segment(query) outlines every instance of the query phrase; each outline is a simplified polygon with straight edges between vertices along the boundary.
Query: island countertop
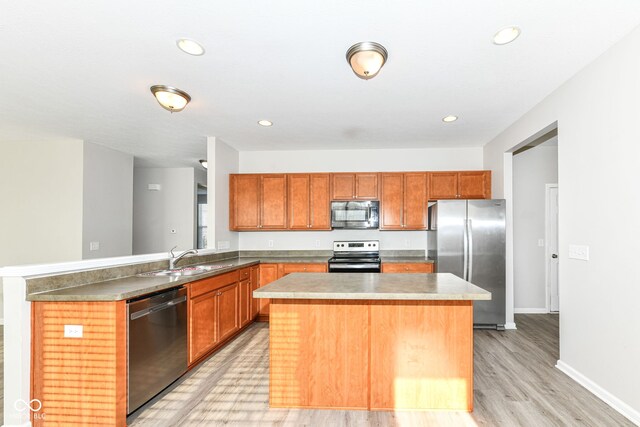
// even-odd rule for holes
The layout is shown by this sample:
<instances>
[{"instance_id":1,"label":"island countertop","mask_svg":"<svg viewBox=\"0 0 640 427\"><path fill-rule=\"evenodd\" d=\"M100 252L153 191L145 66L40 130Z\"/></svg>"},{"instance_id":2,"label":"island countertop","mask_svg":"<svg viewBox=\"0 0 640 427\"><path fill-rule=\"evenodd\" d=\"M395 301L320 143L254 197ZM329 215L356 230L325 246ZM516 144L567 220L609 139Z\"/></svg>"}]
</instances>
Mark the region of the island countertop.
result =
<instances>
[{"instance_id":1,"label":"island countertop","mask_svg":"<svg viewBox=\"0 0 640 427\"><path fill-rule=\"evenodd\" d=\"M294 273L286 276L254 291L253 296L257 298L286 299L380 300L491 300L491 293L450 273L397 274L391 273Z\"/></svg>"}]
</instances>

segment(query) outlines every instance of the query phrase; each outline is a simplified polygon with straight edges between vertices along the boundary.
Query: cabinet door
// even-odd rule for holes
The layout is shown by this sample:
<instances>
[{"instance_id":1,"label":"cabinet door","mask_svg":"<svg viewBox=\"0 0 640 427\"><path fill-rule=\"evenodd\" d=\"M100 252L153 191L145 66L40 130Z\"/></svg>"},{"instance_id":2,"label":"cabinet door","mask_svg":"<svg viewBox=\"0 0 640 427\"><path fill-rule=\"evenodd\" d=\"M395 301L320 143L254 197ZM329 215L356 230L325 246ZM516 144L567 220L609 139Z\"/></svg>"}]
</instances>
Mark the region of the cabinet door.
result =
<instances>
[{"instance_id":1,"label":"cabinet door","mask_svg":"<svg viewBox=\"0 0 640 427\"><path fill-rule=\"evenodd\" d=\"M312 174L309 179L310 215L310 228L316 230L331 230L330 193L330 174Z\"/></svg>"},{"instance_id":2,"label":"cabinet door","mask_svg":"<svg viewBox=\"0 0 640 427\"><path fill-rule=\"evenodd\" d=\"M300 273L323 272L327 272L327 264L313 263L287 263L285 264L279 264L279 277L283 277L289 274L294 273Z\"/></svg>"},{"instance_id":3,"label":"cabinet door","mask_svg":"<svg viewBox=\"0 0 640 427\"><path fill-rule=\"evenodd\" d=\"M453 199L458 198L458 172L432 172L430 175L430 180L429 197L431 200L446 199Z\"/></svg>"},{"instance_id":4,"label":"cabinet door","mask_svg":"<svg viewBox=\"0 0 640 427\"><path fill-rule=\"evenodd\" d=\"M360 173L356 174L355 193L355 198L359 200L378 200L378 173Z\"/></svg>"},{"instance_id":5,"label":"cabinet door","mask_svg":"<svg viewBox=\"0 0 640 427\"><path fill-rule=\"evenodd\" d=\"M293 174L287 176L288 182L288 196L287 200L288 208L288 229L306 229L310 228L310 176L306 174Z\"/></svg>"},{"instance_id":6,"label":"cabinet door","mask_svg":"<svg viewBox=\"0 0 640 427\"><path fill-rule=\"evenodd\" d=\"M381 173L380 190L381 198L380 229L385 230L396 230L403 229L403 173Z\"/></svg>"},{"instance_id":7,"label":"cabinet door","mask_svg":"<svg viewBox=\"0 0 640 427\"><path fill-rule=\"evenodd\" d=\"M265 286L270 283L278 279L278 264L260 264L259 269L259 279L260 287ZM263 318L268 317L269 313L269 299L259 299L259 315Z\"/></svg>"},{"instance_id":8,"label":"cabinet door","mask_svg":"<svg viewBox=\"0 0 640 427\"><path fill-rule=\"evenodd\" d=\"M198 297L190 299L189 304L190 321L189 324L190 335L189 364L193 363L197 359L205 354L215 346L217 342L217 329L216 324L217 314L216 297L217 291L212 291Z\"/></svg>"},{"instance_id":9,"label":"cabinet door","mask_svg":"<svg viewBox=\"0 0 640 427\"><path fill-rule=\"evenodd\" d=\"M250 312L250 317L252 320L255 319L259 312L259 299L253 297L253 292L260 286L259 281L259 266L251 267L250 280L251 285L250 296L251 305Z\"/></svg>"},{"instance_id":10,"label":"cabinet door","mask_svg":"<svg viewBox=\"0 0 640 427\"><path fill-rule=\"evenodd\" d=\"M470 171L468 172L459 172L458 176L458 194L461 199L487 199L491 198L491 171Z\"/></svg>"},{"instance_id":11,"label":"cabinet door","mask_svg":"<svg viewBox=\"0 0 640 427\"><path fill-rule=\"evenodd\" d=\"M230 175L230 201L229 205L230 211L230 229L235 230L255 230L259 228L260 222L260 175Z\"/></svg>"},{"instance_id":12,"label":"cabinet door","mask_svg":"<svg viewBox=\"0 0 640 427\"><path fill-rule=\"evenodd\" d=\"M239 283L239 306L240 326L243 326L247 324L251 321L251 308L252 304L251 293L251 280L244 280Z\"/></svg>"},{"instance_id":13,"label":"cabinet door","mask_svg":"<svg viewBox=\"0 0 640 427\"><path fill-rule=\"evenodd\" d=\"M355 174L343 173L338 174L332 174L332 200L352 200L355 195Z\"/></svg>"},{"instance_id":14,"label":"cabinet door","mask_svg":"<svg viewBox=\"0 0 640 427\"><path fill-rule=\"evenodd\" d=\"M219 289L216 294L216 300L218 335L218 342L222 341L235 333L239 328L239 290L238 283L234 283Z\"/></svg>"},{"instance_id":15,"label":"cabinet door","mask_svg":"<svg viewBox=\"0 0 640 427\"><path fill-rule=\"evenodd\" d=\"M427 181L425 173L404 173L404 184L403 225L405 230L425 230L427 227Z\"/></svg>"},{"instance_id":16,"label":"cabinet door","mask_svg":"<svg viewBox=\"0 0 640 427\"><path fill-rule=\"evenodd\" d=\"M383 263L381 269L382 273L433 273L433 264L429 263Z\"/></svg>"},{"instance_id":17,"label":"cabinet door","mask_svg":"<svg viewBox=\"0 0 640 427\"><path fill-rule=\"evenodd\" d=\"M286 175L282 174L261 175L261 193L262 197L261 208L261 218L260 229L286 229Z\"/></svg>"}]
</instances>

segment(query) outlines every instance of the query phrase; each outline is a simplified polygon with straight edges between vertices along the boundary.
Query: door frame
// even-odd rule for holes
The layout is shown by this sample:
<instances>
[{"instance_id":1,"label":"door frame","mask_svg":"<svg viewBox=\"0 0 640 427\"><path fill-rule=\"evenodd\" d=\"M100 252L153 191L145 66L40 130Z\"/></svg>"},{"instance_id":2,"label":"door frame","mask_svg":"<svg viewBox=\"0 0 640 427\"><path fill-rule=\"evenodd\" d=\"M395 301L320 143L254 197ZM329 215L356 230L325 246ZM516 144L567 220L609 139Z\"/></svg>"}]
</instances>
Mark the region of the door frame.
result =
<instances>
[{"instance_id":1,"label":"door frame","mask_svg":"<svg viewBox=\"0 0 640 427\"><path fill-rule=\"evenodd\" d=\"M559 197L559 192L558 183L554 184L546 184L545 187L545 305L547 313L551 313L551 308L550 297L551 299L549 262L551 254L550 245L550 237L551 233L550 226L550 197L551 189L555 188L558 192ZM558 264L558 279L557 277L558 293L559 293L560 284L559 275L559 270L560 266ZM556 228L556 239L558 239L559 230ZM557 251L559 253L559 246Z\"/></svg>"}]
</instances>

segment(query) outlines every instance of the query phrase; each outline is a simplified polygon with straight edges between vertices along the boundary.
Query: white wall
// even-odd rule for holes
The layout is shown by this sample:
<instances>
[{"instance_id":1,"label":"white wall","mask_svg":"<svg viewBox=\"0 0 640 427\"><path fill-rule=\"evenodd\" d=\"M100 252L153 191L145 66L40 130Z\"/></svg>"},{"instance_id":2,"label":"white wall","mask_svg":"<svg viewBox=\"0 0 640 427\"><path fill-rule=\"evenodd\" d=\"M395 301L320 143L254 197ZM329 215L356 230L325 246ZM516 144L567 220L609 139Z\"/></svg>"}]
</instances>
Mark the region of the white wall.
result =
<instances>
[{"instance_id":1,"label":"white wall","mask_svg":"<svg viewBox=\"0 0 640 427\"><path fill-rule=\"evenodd\" d=\"M133 156L101 146L84 142L83 190L83 226L82 249L83 259L100 258L131 255L132 251L133 180ZM99 250L90 251L90 242L99 242Z\"/></svg>"},{"instance_id":2,"label":"white wall","mask_svg":"<svg viewBox=\"0 0 640 427\"><path fill-rule=\"evenodd\" d=\"M516 311L534 311L546 309L545 256L545 247L538 246L538 239L545 239L545 210L546 184L557 183L558 167L557 146L538 146L513 156L513 165L514 269L514 306Z\"/></svg>"},{"instance_id":3,"label":"white wall","mask_svg":"<svg viewBox=\"0 0 640 427\"><path fill-rule=\"evenodd\" d=\"M209 224L209 230L214 230L209 236L209 248L218 248L222 251L235 250L239 249L239 241L238 232L229 231L229 174L239 173L239 152L215 137L208 137L208 161L209 169L208 178L209 182L208 189L214 189L214 193L208 192Z\"/></svg>"},{"instance_id":4,"label":"white wall","mask_svg":"<svg viewBox=\"0 0 640 427\"><path fill-rule=\"evenodd\" d=\"M483 166L483 148L456 148L454 149L394 149L372 150L325 150L303 151L252 151L240 153L240 173L268 173L321 172L412 171L435 170L481 170Z\"/></svg>"},{"instance_id":5,"label":"white wall","mask_svg":"<svg viewBox=\"0 0 640 427\"><path fill-rule=\"evenodd\" d=\"M500 197L508 183L502 179L505 168L505 152L557 120L559 145L558 149L560 197L559 209L560 293L560 359L558 366L632 418L640 424L640 393L638 389L638 376L640 311L637 306L640 299L640 280L637 268L637 239L640 234L640 198L636 189L640 178L638 163L640 156L640 119L638 105L640 97L640 28L636 30L572 78L483 148L485 167L494 171L494 196ZM590 246L590 261L582 261L567 258L570 243Z\"/></svg>"},{"instance_id":6,"label":"white wall","mask_svg":"<svg viewBox=\"0 0 640 427\"><path fill-rule=\"evenodd\" d=\"M287 151L240 152L240 173L304 172L387 171L461 170L482 170L482 148L458 148L454 149L343 150ZM312 249L331 250L333 240L375 239L380 240L382 250L403 249L427 249L427 233L419 231L339 230L334 231L284 232L240 232L240 248L244 250L261 250ZM274 246L268 246L271 240Z\"/></svg>"},{"instance_id":7,"label":"white wall","mask_svg":"<svg viewBox=\"0 0 640 427\"><path fill-rule=\"evenodd\" d=\"M0 151L0 230L0 266L61 262L82 259L82 220L83 142L78 140L42 141L37 141L26 143L0 142Z\"/></svg>"},{"instance_id":8,"label":"white wall","mask_svg":"<svg viewBox=\"0 0 640 427\"><path fill-rule=\"evenodd\" d=\"M179 250L187 250L195 247L195 204L196 190L194 168L134 168L133 181L133 254L141 254L165 252L177 245ZM160 191L148 191L148 184L160 184ZM171 230L177 231L172 234Z\"/></svg>"}]
</instances>

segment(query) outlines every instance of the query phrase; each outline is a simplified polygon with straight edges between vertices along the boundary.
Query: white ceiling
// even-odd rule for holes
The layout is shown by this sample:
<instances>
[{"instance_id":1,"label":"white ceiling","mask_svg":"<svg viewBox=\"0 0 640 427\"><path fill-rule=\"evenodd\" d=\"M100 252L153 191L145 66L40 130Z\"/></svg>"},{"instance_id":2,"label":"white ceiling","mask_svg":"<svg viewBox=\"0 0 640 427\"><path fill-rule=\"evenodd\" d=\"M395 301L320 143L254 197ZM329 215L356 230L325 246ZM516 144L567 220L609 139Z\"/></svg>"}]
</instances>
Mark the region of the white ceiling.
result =
<instances>
[{"instance_id":1,"label":"white ceiling","mask_svg":"<svg viewBox=\"0 0 640 427\"><path fill-rule=\"evenodd\" d=\"M640 23L640 0L559 0L357 1L166 1L3 1L0 17L0 141L40 138L77 138L134 154L146 165L195 165L206 153L206 136L216 136L240 150L454 147L482 146ZM344 54L353 43L368 40L379 42L389 50L389 60L378 76L368 81L358 79L349 69ZM164 83L187 91L194 99L183 112L171 114L157 104L148 87ZM490 37L499 29L515 23L524 31L513 44L494 46ZM191 57L175 47L178 37L191 37L206 46L205 56ZM449 113L461 116L457 123L445 124L440 119ZM271 128L259 127L256 121L265 118L275 122Z\"/></svg>"}]
</instances>

